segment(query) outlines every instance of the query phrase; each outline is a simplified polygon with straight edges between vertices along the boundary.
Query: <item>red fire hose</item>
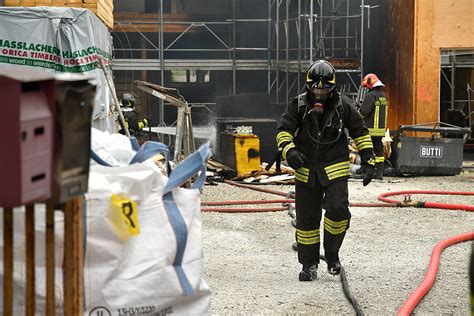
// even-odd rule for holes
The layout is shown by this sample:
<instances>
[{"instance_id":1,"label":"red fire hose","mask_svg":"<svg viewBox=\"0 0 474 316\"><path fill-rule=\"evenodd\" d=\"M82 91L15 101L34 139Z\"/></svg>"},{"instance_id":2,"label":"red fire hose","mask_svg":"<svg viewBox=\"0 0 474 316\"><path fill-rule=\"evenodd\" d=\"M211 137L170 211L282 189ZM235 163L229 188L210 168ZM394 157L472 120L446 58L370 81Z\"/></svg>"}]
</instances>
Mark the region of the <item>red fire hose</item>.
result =
<instances>
[{"instance_id":1,"label":"red fire hose","mask_svg":"<svg viewBox=\"0 0 474 316\"><path fill-rule=\"evenodd\" d=\"M474 196L474 192L463 192L441 191L432 191L410 190L405 191L391 192L380 194L378 197L379 200L389 203L394 203L398 206L408 206L424 208L435 208L457 210L474 211L474 205L458 204L453 204L434 202L412 202L411 199L401 202L387 198L387 196L399 195L403 195L408 196L412 194L439 195L467 195Z\"/></svg>"},{"instance_id":2,"label":"red fire hose","mask_svg":"<svg viewBox=\"0 0 474 316\"><path fill-rule=\"evenodd\" d=\"M246 188L257 191L272 194L287 197L283 200L260 200L256 201L254 200L232 201L208 202L202 202L201 205L206 206L217 206L236 205L259 204L267 204L282 203L284 206L269 208L248 208L244 207L240 208L225 208L227 207L220 208L212 207L214 208L205 207L200 210L206 212L248 213L255 212L267 212L284 211L289 209L289 204L295 204L294 193L288 193L280 191L262 188L254 185L243 184L229 180L223 180L227 184L239 187ZM392 203L389 202L385 203L350 203L349 206L356 207L394 207L398 206L397 203Z\"/></svg>"},{"instance_id":3,"label":"red fire hose","mask_svg":"<svg viewBox=\"0 0 474 316\"><path fill-rule=\"evenodd\" d=\"M445 248L451 245L463 242L470 240L474 240L474 231L455 236L441 241L435 246L432 252L430 263L427 272L423 281L417 288L409 297L402 306L398 314L398 315L403 316L407 316L411 314L417 305L421 300L428 292L431 288L435 281L440 259L440 255Z\"/></svg>"}]
</instances>

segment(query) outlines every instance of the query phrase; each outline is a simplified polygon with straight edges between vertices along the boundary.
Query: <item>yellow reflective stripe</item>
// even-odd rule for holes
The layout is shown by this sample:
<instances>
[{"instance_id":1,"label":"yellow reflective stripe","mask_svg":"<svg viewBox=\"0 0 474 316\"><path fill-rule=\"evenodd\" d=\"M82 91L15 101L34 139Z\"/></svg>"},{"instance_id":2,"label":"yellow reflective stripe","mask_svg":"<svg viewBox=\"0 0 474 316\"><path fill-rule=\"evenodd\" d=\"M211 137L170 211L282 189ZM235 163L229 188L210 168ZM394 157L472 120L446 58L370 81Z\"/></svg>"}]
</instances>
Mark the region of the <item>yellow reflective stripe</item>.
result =
<instances>
[{"instance_id":1,"label":"yellow reflective stripe","mask_svg":"<svg viewBox=\"0 0 474 316\"><path fill-rule=\"evenodd\" d=\"M354 139L354 141L356 145L356 146L361 143L363 142L370 141L371 141L371 139L370 135L365 135Z\"/></svg>"},{"instance_id":2,"label":"yellow reflective stripe","mask_svg":"<svg viewBox=\"0 0 474 316\"><path fill-rule=\"evenodd\" d=\"M347 170L341 170L341 171L329 174L328 173L328 178L329 180L333 180L337 178L348 176L350 176L350 171L349 169Z\"/></svg>"},{"instance_id":3,"label":"yellow reflective stripe","mask_svg":"<svg viewBox=\"0 0 474 316\"><path fill-rule=\"evenodd\" d=\"M288 137L283 137L285 138L281 138L277 143L277 146L279 147L283 146L281 145L287 142L293 142L293 139L292 139Z\"/></svg>"},{"instance_id":4,"label":"yellow reflective stripe","mask_svg":"<svg viewBox=\"0 0 474 316\"><path fill-rule=\"evenodd\" d=\"M356 146L359 151L365 149L369 148L373 148L372 140L371 139L370 135L365 135L354 139Z\"/></svg>"},{"instance_id":5,"label":"yellow reflective stripe","mask_svg":"<svg viewBox=\"0 0 474 316\"><path fill-rule=\"evenodd\" d=\"M347 228L348 220L344 220L339 222L332 221L326 217L324 219L324 229L332 234L340 234L344 232Z\"/></svg>"},{"instance_id":6,"label":"yellow reflective stripe","mask_svg":"<svg viewBox=\"0 0 474 316\"><path fill-rule=\"evenodd\" d=\"M384 161L384 156L376 156L375 159L375 163L383 163Z\"/></svg>"},{"instance_id":7,"label":"yellow reflective stripe","mask_svg":"<svg viewBox=\"0 0 474 316\"><path fill-rule=\"evenodd\" d=\"M291 149L296 147L294 143L289 143L288 146L287 144L283 150L282 155L283 159L286 159L287 152Z\"/></svg>"},{"instance_id":8,"label":"yellow reflective stripe","mask_svg":"<svg viewBox=\"0 0 474 316\"><path fill-rule=\"evenodd\" d=\"M295 175L295 179L302 182L307 183L308 181L308 176L305 176L300 174L296 172Z\"/></svg>"},{"instance_id":9,"label":"yellow reflective stripe","mask_svg":"<svg viewBox=\"0 0 474 316\"><path fill-rule=\"evenodd\" d=\"M345 161L343 162L337 163L324 168L328 177L329 180L331 180L342 177L349 176L350 174L350 168L349 161Z\"/></svg>"},{"instance_id":10,"label":"yellow reflective stripe","mask_svg":"<svg viewBox=\"0 0 474 316\"><path fill-rule=\"evenodd\" d=\"M379 128L379 120L380 106L378 105L376 105L374 117L374 128L377 129Z\"/></svg>"},{"instance_id":11,"label":"yellow reflective stripe","mask_svg":"<svg viewBox=\"0 0 474 316\"><path fill-rule=\"evenodd\" d=\"M330 233L334 235L336 235L344 233L346 230L346 228L344 227L336 229L332 228L333 227L327 226L325 225L324 229Z\"/></svg>"},{"instance_id":12,"label":"yellow reflective stripe","mask_svg":"<svg viewBox=\"0 0 474 316\"><path fill-rule=\"evenodd\" d=\"M373 158L371 158L367 163L373 166L375 165L375 159Z\"/></svg>"},{"instance_id":13,"label":"yellow reflective stripe","mask_svg":"<svg viewBox=\"0 0 474 316\"><path fill-rule=\"evenodd\" d=\"M335 228L343 227L347 226L347 224L349 220L338 221L338 222L328 219L330 218L324 217L324 223L330 225Z\"/></svg>"},{"instance_id":14,"label":"yellow reflective stripe","mask_svg":"<svg viewBox=\"0 0 474 316\"><path fill-rule=\"evenodd\" d=\"M310 73L308 70L306 78L306 82L312 82L312 79L309 77Z\"/></svg>"},{"instance_id":15,"label":"yellow reflective stripe","mask_svg":"<svg viewBox=\"0 0 474 316\"><path fill-rule=\"evenodd\" d=\"M294 138L292 134L288 132L284 131L278 133L276 138L278 147L280 147L281 144L285 142L292 142Z\"/></svg>"},{"instance_id":16,"label":"yellow reflective stripe","mask_svg":"<svg viewBox=\"0 0 474 316\"><path fill-rule=\"evenodd\" d=\"M318 236L320 235L320 231L319 229L307 231L302 230L298 229L296 229L296 232L297 236L304 237L313 237Z\"/></svg>"},{"instance_id":17,"label":"yellow reflective stripe","mask_svg":"<svg viewBox=\"0 0 474 316\"><path fill-rule=\"evenodd\" d=\"M333 77L333 79L327 82L331 83L335 83L336 77L334 72Z\"/></svg>"},{"instance_id":18,"label":"yellow reflective stripe","mask_svg":"<svg viewBox=\"0 0 474 316\"><path fill-rule=\"evenodd\" d=\"M298 173L302 175L304 175L308 176L309 174L309 169L307 168L302 167L297 170L295 171Z\"/></svg>"},{"instance_id":19,"label":"yellow reflective stripe","mask_svg":"<svg viewBox=\"0 0 474 316\"><path fill-rule=\"evenodd\" d=\"M373 136L384 136L385 134L385 129L383 128L369 128L368 131L369 129L369 134Z\"/></svg>"},{"instance_id":20,"label":"yellow reflective stripe","mask_svg":"<svg viewBox=\"0 0 474 316\"><path fill-rule=\"evenodd\" d=\"M324 168L327 173L334 171L341 168L341 167L345 167L349 168L349 161L344 161L342 162L341 162L328 166Z\"/></svg>"},{"instance_id":21,"label":"yellow reflective stripe","mask_svg":"<svg viewBox=\"0 0 474 316\"><path fill-rule=\"evenodd\" d=\"M300 244L309 245L320 243L320 237L318 236L319 237L309 238L304 238L298 237L296 238L298 243Z\"/></svg>"}]
</instances>

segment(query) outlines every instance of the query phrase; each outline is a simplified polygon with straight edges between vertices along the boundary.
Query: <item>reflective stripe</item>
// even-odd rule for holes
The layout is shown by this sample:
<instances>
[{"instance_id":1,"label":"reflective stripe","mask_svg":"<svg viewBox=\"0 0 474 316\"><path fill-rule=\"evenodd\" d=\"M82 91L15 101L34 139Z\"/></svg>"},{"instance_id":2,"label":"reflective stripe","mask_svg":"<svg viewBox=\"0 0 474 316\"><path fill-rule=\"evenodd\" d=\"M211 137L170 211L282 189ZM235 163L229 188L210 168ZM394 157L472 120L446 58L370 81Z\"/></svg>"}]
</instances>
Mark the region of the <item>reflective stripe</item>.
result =
<instances>
[{"instance_id":1,"label":"reflective stripe","mask_svg":"<svg viewBox=\"0 0 474 316\"><path fill-rule=\"evenodd\" d=\"M348 220L338 221L340 222L333 221L329 219L326 217L324 217L324 229L334 235L339 234L340 234L346 231L348 223Z\"/></svg>"},{"instance_id":2,"label":"reflective stripe","mask_svg":"<svg viewBox=\"0 0 474 316\"><path fill-rule=\"evenodd\" d=\"M284 131L280 132L279 132L276 137L278 147L279 147L285 142L292 142L294 138L292 134L288 132Z\"/></svg>"},{"instance_id":3,"label":"reflective stripe","mask_svg":"<svg viewBox=\"0 0 474 316\"><path fill-rule=\"evenodd\" d=\"M348 220L345 220L337 222L329 219L330 218L324 217L324 222L336 228L344 226L346 226L348 222Z\"/></svg>"},{"instance_id":4,"label":"reflective stripe","mask_svg":"<svg viewBox=\"0 0 474 316\"><path fill-rule=\"evenodd\" d=\"M307 183L308 183L308 178L310 177L297 173L299 172L295 172L295 179L302 182Z\"/></svg>"},{"instance_id":5,"label":"reflective stripe","mask_svg":"<svg viewBox=\"0 0 474 316\"><path fill-rule=\"evenodd\" d=\"M309 174L309 169L307 168L302 167L300 168L295 172L301 173L300 174L308 176Z\"/></svg>"},{"instance_id":6,"label":"reflective stripe","mask_svg":"<svg viewBox=\"0 0 474 316\"><path fill-rule=\"evenodd\" d=\"M347 170L343 170L336 172L333 173L329 175L328 173L328 178L329 180L333 180L341 177L350 176L350 171L348 168Z\"/></svg>"},{"instance_id":7,"label":"reflective stripe","mask_svg":"<svg viewBox=\"0 0 474 316\"><path fill-rule=\"evenodd\" d=\"M369 148L373 148L372 140L371 139L370 135L365 135L354 139L356 146L359 151L365 149Z\"/></svg>"},{"instance_id":8,"label":"reflective stripe","mask_svg":"<svg viewBox=\"0 0 474 316\"><path fill-rule=\"evenodd\" d=\"M373 158L371 158L367 163L373 166L375 165L375 159Z\"/></svg>"},{"instance_id":9,"label":"reflective stripe","mask_svg":"<svg viewBox=\"0 0 474 316\"><path fill-rule=\"evenodd\" d=\"M324 168L326 172L331 172L336 170L337 169L341 169L339 168L349 166L349 161L344 161L342 162L341 162L328 166Z\"/></svg>"},{"instance_id":10,"label":"reflective stripe","mask_svg":"<svg viewBox=\"0 0 474 316\"><path fill-rule=\"evenodd\" d=\"M385 128L369 128L368 131L369 129L369 134L373 136L384 136L385 134Z\"/></svg>"},{"instance_id":11,"label":"reflective stripe","mask_svg":"<svg viewBox=\"0 0 474 316\"><path fill-rule=\"evenodd\" d=\"M320 237L309 238L305 238L299 237L297 235L297 242L301 244L310 245L320 243Z\"/></svg>"},{"instance_id":12,"label":"reflective stripe","mask_svg":"<svg viewBox=\"0 0 474 316\"><path fill-rule=\"evenodd\" d=\"M375 156L375 163L383 163L385 159L384 160L384 156Z\"/></svg>"},{"instance_id":13,"label":"reflective stripe","mask_svg":"<svg viewBox=\"0 0 474 316\"><path fill-rule=\"evenodd\" d=\"M294 143L293 144L292 142L285 146L285 147L282 152L282 155L283 159L286 159L287 152L291 149L296 147Z\"/></svg>"},{"instance_id":14,"label":"reflective stripe","mask_svg":"<svg viewBox=\"0 0 474 316\"><path fill-rule=\"evenodd\" d=\"M338 163L324 168L328 177L329 180L333 180L342 177L349 176L350 174L350 166L349 161L346 161Z\"/></svg>"},{"instance_id":15,"label":"reflective stripe","mask_svg":"<svg viewBox=\"0 0 474 316\"><path fill-rule=\"evenodd\" d=\"M296 229L296 234L302 237L312 237L316 236L320 234L320 230L318 229L307 231L302 230L298 229Z\"/></svg>"},{"instance_id":16,"label":"reflective stripe","mask_svg":"<svg viewBox=\"0 0 474 316\"><path fill-rule=\"evenodd\" d=\"M298 243L307 245L316 244L320 242L320 231L319 229L307 231L305 231L297 229L296 232L296 238Z\"/></svg>"},{"instance_id":17,"label":"reflective stripe","mask_svg":"<svg viewBox=\"0 0 474 316\"><path fill-rule=\"evenodd\" d=\"M380 109L380 105L376 103L380 103L381 102L376 102L375 112L374 117L374 129L379 129L379 121Z\"/></svg>"}]
</instances>

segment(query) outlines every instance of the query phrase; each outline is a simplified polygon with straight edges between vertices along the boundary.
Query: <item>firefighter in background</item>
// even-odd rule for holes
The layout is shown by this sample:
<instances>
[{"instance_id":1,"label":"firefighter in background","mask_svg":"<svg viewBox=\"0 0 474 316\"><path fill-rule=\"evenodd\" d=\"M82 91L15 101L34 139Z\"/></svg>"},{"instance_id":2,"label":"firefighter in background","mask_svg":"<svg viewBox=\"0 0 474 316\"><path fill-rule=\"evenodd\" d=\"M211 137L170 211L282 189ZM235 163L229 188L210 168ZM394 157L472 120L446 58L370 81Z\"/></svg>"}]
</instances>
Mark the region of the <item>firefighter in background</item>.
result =
<instances>
[{"instance_id":1,"label":"firefighter in background","mask_svg":"<svg viewBox=\"0 0 474 316\"><path fill-rule=\"evenodd\" d=\"M362 81L362 87L366 88L369 90L365 97L359 110L364 119L369 130L369 133L371 137L374 148L375 160L375 170L374 179L383 180L384 158L384 148L382 138L384 137L387 125L388 100L386 95L383 90L385 86L379 78L375 74L371 73L365 76Z\"/></svg>"},{"instance_id":2,"label":"firefighter in background","mask_svg":"<svg viewBox=\"0 0 474 316\"><path fill-rule=\"evenodd\" d=\"M329 273L335 275L340 274L341 266L339 258L339 251L348 228L351 216L348 206L348 179L350 174L348 140L345 132L345 128L354 140L362 159L362 167L365 171L364 187L371 182L374 169L373 147L370 136L362 118L348 97L340 94L336 86L336 73L334 68L328 61L320 60L311 64L306 73L306 92L296 97L290 102L282 116L277 131L277 143L283 159L295 170L296 212L296 234L298 261L303 265L299 277L299 281L311 281L316 279L320 252L320 224L322 217L322 207L326 210L324 217L324 236L323 245Z\"/></svg>"},{"instance_id":3,"label":"firefighter in background","mask_svg":"<svg viewBox=\"0 0 474 316\"><path fill-rule=\"evenodd\" d=\"M124 117L127 127L131 136L139 136L143 128L148 126L148 121L145 117L141 122L139 119L139 114L135 106L136 98L130 93L124 93L121 100L122 104L122 113ZM125 134L124 129L119 119L119 123L120 129L118 133Z\"/></svg>"}]
</instances>

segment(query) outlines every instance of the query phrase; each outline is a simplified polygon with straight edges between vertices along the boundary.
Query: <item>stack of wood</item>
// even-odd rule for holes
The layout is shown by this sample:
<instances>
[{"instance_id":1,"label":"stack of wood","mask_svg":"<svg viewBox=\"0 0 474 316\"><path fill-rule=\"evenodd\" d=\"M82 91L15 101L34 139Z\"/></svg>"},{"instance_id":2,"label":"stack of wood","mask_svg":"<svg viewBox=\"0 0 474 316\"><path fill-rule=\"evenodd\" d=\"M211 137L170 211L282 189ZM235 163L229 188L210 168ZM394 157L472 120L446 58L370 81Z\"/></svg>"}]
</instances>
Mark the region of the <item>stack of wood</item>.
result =
<instances>
[{"instance_id":1,"label":"stack of wood","mask_svg":"<svg viewBox=\"0 0 474 316\"><path fill-rule=\"evenodd\" d=\"M69 7L76 7L88 9L97 15L104 23L109 29L113 28L114 19L113 18L113 0L5 0L4 6L46 6Z\"/></svg>"}]
</instances>

